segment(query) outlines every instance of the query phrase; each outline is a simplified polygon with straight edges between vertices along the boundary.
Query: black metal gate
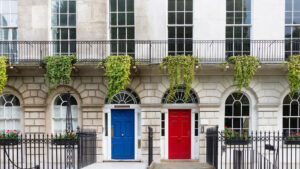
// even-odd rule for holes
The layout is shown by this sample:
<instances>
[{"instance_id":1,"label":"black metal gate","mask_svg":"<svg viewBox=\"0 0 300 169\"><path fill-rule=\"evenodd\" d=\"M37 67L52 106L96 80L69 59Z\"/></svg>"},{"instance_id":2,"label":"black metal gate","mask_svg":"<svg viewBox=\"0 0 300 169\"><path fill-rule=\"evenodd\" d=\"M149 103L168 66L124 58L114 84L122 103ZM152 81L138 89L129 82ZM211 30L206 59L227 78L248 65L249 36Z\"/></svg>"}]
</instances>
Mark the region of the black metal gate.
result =
<instances>
[{"instance_id":1,"label":"black metal gate","mask_svg":"<svg viewBox=\"0 0 300 169\"><path fill-rule=\"evenodd\" d=\"M83 130L78 133L77 133L79 138L78 151L78 168L82 168L91 164L96 163L96 141L96 131L94 130L90 130L84 129L86 130Z\"/></svg>"},{"instance_id":2,"label":"black metal gate","mask_svg":"<svg viewBox=\"0 0 300 169\"><path fill-rule=\"evenodd\" d=\"M218 167L218 126L216 126L207 129L206 140L206 159L207 163L213 166L217 169Z\"/></svg>"}]
</instances>

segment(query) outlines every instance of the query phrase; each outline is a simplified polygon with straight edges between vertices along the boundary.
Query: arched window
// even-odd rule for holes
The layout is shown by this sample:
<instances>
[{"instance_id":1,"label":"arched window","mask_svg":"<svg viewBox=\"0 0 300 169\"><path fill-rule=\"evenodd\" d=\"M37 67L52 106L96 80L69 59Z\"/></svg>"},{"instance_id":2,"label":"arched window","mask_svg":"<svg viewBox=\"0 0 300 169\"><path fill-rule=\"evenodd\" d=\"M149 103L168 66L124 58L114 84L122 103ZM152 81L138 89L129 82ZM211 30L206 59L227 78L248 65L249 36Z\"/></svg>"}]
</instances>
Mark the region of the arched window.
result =
<instances>
[{"instance_id":1,"label":"arched window","mask_svg":"<svg viewBox=\"0 0 300 169\"><path fill-rule=\"evenodd\" d=\"M106 98L105 103L108 104L140 104L140 99L137 94L137 93L132 90L128 88L124 89L126 90L121 91L114 95L112 99Z\"/></svg>"},{"instance_id":2,"label":"arched window","mask_svg":"<svg viewBox=\"0 0 300 169\"><path fill-rule=\"evenodd\" d=\"M192 89L190 92L189 96L187 100L185 98L185 88L181 88L177 89L175 96L172 98L174 99L168 100L169 92L169 90L165 93L162 99L162 104L198 104L198 99L196 94Z\"/></svg>"},{"instance_id":3,"label":"arched window","mask_svg":"<svg viewBox=\"0 0 300 169\"><path fill-rule=\"evenodd\" d=\"M300 132L300 95L298 94L294 94L294 96L291 96L290 94L286 96L283 101L283 130L284 134L288 134Z\"/></svg>"},{"instance_id":4,"label":"arched window","mask_svg":"<svg viewBox=\"0 0 300 169\"><path fill-rule=\"evenodd\" d=\"M18 130L18 132L21 128L20 123L20 104L19 100L15 95L9 94L5 94L0 96L0 130Z\"/></svg>"},{"instance_id":5,"label":"arched window","mask_svg":"<svg viewBox=\"0 0 300 169\"><path fill-rule=\"evenodd\" d=\"M250 122L249 100L246 95L245 95L242 93L231 93L226 100L225 105L225 126L229 128L231 127L232 129L236 131L240 131L242 129L248 130Z\"/></svg>"},{"instance_id":6,"label":"arched window","mask_svg":"<svg viewBox=\"0 0 300 169\"><path fill-rule=\"evenodd\" d=\"M55 98L53 108L52 118L53 122L52 124L53 126L53 132L58 133L64 132L66 128L66 121L67 103L67 99L68 95L67 93L63 93L61 94ZM70 101L71 101L71 105L72 119L73 129L76 129L78 125L78 105L76 100L72 95Z\"/></svg>"}]
</instances>

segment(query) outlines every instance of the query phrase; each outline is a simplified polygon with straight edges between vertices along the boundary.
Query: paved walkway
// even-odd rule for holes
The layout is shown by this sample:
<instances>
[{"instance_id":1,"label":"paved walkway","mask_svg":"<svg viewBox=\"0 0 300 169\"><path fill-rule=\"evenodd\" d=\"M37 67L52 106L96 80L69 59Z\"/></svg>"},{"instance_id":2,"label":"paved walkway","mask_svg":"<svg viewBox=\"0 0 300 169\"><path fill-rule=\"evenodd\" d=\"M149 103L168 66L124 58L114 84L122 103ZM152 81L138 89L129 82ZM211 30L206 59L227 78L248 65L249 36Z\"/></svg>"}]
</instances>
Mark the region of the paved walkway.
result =
<instances>
[{"instance_id":1,"label":"paved walkway","mask_svg":"<svg viewBox=\"0 0 300 169\"><path fill-rule=\"evenodd\" d=\"M102 163L96 163L86 167L83 169L145 169L147 168L147 164L139 162L106 162Z\"/></svg>"},{"instance_id":2,"label":"paved walkway","mask_svg":"<svg viewBox=\"0 0 300 169\"><path fill-rule=\"evenodd\" d=\"M196 162L165 162L161 163L156 163L153 169L213 169L213 167L209 166L209 165Z\"/></svg>"}]
</instances>

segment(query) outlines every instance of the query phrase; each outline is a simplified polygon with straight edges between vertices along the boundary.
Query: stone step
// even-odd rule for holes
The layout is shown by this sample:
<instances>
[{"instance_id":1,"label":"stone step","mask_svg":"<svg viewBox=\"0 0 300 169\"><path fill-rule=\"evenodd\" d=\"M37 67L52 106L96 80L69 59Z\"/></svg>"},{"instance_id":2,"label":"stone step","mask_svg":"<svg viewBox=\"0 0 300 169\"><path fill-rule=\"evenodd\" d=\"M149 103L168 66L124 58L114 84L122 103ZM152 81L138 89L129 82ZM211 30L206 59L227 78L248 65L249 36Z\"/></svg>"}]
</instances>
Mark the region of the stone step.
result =
<instances>
[{"instance_id":1,"label":"stone step","mask_svg":"<svg viewBox=\"0 0 300 169\"><path fill-rule=\"evenodd\" d=\"M177 161L173 160L171 161L165 161L158 163L154 163L148 168L151 169L215 169L212 166L207 164L194 161L187 162L183 161Z\"/></svg>"}]
</instances>

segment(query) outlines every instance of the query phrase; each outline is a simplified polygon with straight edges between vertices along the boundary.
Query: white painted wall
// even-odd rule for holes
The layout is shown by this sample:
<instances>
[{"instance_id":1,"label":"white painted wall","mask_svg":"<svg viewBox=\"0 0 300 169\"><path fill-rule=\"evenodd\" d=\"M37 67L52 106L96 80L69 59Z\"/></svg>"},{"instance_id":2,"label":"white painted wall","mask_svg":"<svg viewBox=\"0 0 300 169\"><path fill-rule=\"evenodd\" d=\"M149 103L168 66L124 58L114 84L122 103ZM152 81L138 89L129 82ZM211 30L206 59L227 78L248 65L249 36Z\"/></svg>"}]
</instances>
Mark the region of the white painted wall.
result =
<instances>
[{"instance_id":1,"label":"white painted wall","mask_svg":"<svg viewBox=\"0 0 300 169\"><path fill-rule=\"evenodd\" d=\"M256 40L284 40L285 22L285 0L252 0L252 32L251 39Z\"/></svg>"},{"instance_id":2,"label":"white painted wall","mask_svg":"<svg viewBox=\"0 0 300 169\"><path fill-rule=\"evenodd\" d=\"M193 22L194 26L193 35L194 40L225 40L225 36L226 16L226 0L194 0L194 17Z\"/></svg>"},{"instance_id":3,"label":"white painted wall","mask_svg":"<svg viewBox=\"0 0 300 169\"><path fill-rule=\"evenodd\" d=\"M167 35L167 20L168 0L135 0L135 39L138 40L166 40L168 36Z\"/></svg>"}]
</instances>

